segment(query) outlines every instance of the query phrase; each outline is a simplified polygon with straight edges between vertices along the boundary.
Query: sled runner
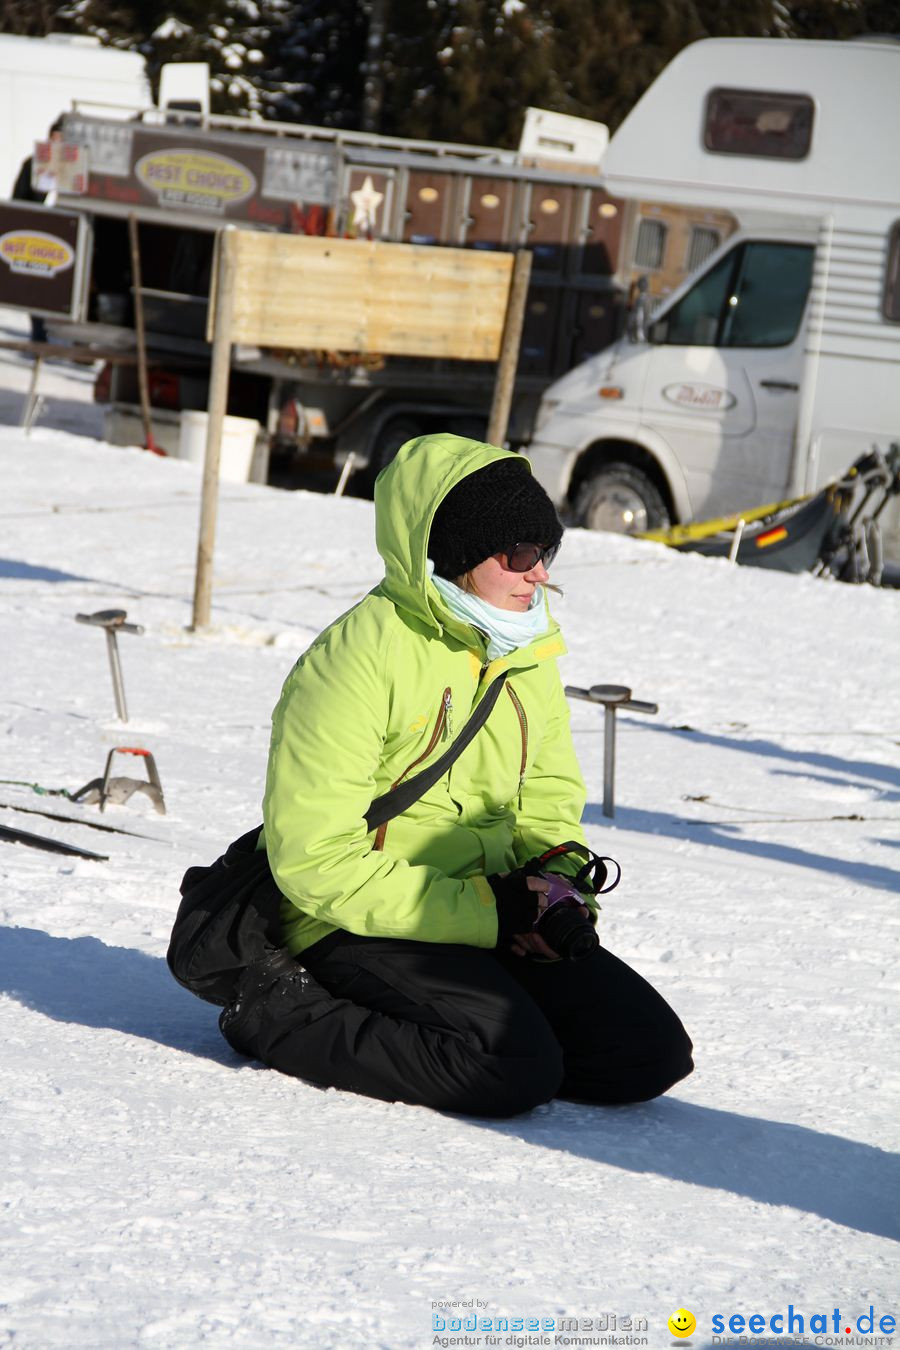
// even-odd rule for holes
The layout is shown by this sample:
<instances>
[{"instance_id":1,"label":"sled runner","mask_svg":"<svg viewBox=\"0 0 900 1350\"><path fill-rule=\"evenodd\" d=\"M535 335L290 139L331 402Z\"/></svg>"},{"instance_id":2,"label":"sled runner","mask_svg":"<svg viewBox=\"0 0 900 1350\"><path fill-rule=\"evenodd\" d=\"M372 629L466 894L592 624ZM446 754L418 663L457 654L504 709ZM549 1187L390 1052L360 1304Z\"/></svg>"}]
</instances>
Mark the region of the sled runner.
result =
<instances>
[{"instance_id":1,"label":"sled runner","mask_svg":"<svg viewBox=\"0 0 900 1350\"><path fill-rule=\"evenodd\" d=\"M815 575L830 575L849 582L869 582L876 585L899 585L900 579L892 568L885 569L882 556L879 518L891 498L900 493L900 444L892 444L885 455L876 447L858 459L843 476L812 496L767 505L728 517L644 533L640 537L664 543L682 552L698 552L705 556L729 558L742 565L764 567L795 573L810 571Z\"/></svg>"}]
</instances>

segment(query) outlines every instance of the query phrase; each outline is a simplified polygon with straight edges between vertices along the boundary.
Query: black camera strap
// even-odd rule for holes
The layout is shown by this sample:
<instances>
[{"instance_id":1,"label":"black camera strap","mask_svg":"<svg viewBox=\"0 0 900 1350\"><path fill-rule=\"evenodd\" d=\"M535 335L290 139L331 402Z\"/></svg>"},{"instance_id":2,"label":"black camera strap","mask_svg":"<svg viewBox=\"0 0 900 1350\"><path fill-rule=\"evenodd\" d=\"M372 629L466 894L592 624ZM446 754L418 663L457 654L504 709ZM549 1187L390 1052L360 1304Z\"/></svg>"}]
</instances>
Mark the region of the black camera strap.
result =
<instances>
[{"instance_id":1,"label":"black camera strap","mask_svg":"<svg viewBox=\"0 0 900 1350\"><path fill-rule=\"evenodd\" d=\"M616 888L621 878L621 868L618 862L611 857L598 855L587 847L575 841L568 841L547 850L524 865L523 871L527 874L538 875L552 860L570 853L587 860L571 880L573 887L583 893L602 895ZM616 869L615 879L607 884L607 879L609 874L608 863Z\"/></svg>"},{"instance_id":2,"label":"black camera strap","mask_svg":"<svg viewBox=\"0 0 900 1350\"><path fill-rule=\"evenodd\" d=\"M509 672L503 672L491 684L476 708L448 750L428 767L372 801L364 817L369 831L376 829L409 808L445 774L474 738L487 719L498 698ZM232 843L225 855L227 866L231 854L238 855L255 852L260 832L264 827L261 823Z\"/></svg>"},{"instance_id":3,"label":"black camera strap","mask_svg":"<svg viewBox=\"0 0 900 1350\"><path fill-rule=\"evenodd\" d=\"M242 973L258 963L270 960L282 943L281 894L272 875L266 850L258 848L261 824L234 841L212 865L189 867L181 883L181 900L169 944L167 963L177 981L196 995L221 1007L233 1000ZM365 816L369 831L377 828L410 806L449 769L487 720L506 679L505 672L493 681L452 745L429 767L373 801Z\"/></svg>"},{"instance_id":4,"label":"black camera strap","mask_svg":"<svg viewBox=\"0 0 900 1350\"><path fill-rule=\"evenodd\" d=\"M468 746L487 719L497 700L508 675L506 671L493 680L476 708L448 750L428 767L389 791L374 799L364 816L369 830L376 829L397 815L402 814L439 780Z\"/></svg>"}]
</instances>

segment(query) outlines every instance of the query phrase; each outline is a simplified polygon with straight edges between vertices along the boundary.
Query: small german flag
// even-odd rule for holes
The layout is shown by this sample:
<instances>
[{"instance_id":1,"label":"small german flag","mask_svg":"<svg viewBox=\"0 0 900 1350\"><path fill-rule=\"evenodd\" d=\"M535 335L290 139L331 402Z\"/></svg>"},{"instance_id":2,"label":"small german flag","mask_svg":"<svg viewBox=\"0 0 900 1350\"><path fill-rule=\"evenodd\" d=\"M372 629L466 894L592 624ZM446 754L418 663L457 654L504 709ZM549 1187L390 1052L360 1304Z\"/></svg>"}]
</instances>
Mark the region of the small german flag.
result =
<instances>
[{"instance_id":1,"label":"small german flag","mask_svg":"<svg viewBox=\"0 0 900 1350\"><path fill-rule=\"evenodd\" d=\"M756 538L755 542L756 548L764 548L778 542L787 537L788 533L787 529L783 526L779 526L761 534Z\"/></svg>"}]
</instances>

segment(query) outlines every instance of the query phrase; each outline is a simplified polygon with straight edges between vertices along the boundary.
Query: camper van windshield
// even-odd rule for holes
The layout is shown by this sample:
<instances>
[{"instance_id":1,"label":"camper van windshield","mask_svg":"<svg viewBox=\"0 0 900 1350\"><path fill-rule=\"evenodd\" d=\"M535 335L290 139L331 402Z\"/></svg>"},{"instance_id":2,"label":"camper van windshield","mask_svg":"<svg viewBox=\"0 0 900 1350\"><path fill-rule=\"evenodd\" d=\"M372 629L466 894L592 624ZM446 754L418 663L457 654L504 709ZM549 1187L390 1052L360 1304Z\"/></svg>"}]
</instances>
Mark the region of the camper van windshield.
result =
<instances>
[{"instance_id":1,"label":"camper van windshield","mask_svg":"<svg viewBox=\"0 0 900 1350\"><path fill-rule=\"evenodd\" d=\"M775 347L787 345L794 339L802 318L811 281L813 250L811 246L753 240L736 246L706 272L672 309L651 326L650 341L670 345L733 347Z\"/></svg>"}]
</instances>

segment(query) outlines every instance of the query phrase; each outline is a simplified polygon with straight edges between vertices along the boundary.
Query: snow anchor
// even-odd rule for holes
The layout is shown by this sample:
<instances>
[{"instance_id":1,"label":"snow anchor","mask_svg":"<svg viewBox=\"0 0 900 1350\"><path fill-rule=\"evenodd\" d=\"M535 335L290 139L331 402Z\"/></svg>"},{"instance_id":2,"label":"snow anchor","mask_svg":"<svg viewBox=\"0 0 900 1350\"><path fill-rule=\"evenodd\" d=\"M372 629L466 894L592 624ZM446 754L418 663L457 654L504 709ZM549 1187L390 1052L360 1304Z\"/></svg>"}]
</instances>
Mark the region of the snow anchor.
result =
<instances>
[{"instance_id":1,"label":"snow anchor","mask_svg":"<svg viewBox=\"0 0 900 1350\"><path fill-rule=\"evenodd\" d=\"M125 804L135 792L142 791L149 797L158 813L165 814L166 809L160 780L153 755L150 751L139 747L117 746L109 750L103 775L90 781L72 795L72 800L89 804L99 803L101 812L105 810L107 803L111 802L116 805ZM125 754L139 757L144 760L148 776L147 781L121 776L111 777L112 760L116 754Z\"/></svg>"},{"instance_id":2,"label":"snow anchor","mask_svg":"<svg viewBox=\"0 0 900 1350\"><path fill-rule=\"evenodd\" d=\"M564 686L566 696L602 704L605 710L604 729L604 767L603 814L610 819L615 816L614 802L616 712L619 708L647 714L656 714L659 706L654 703L633 699L631 689L624 686L598 684L587 689L568 685Z\"/></svg>"},{"instance_id":3,"label":"snow anchor","mask_svg":"<svg viewBox=\"0 0 900 1350\"><path fill-rule=\"evenodd\" d=\"M115 609L96 611L91 614L76 614L75 618L77 622L102 627L105 632L115 700L118 716L124 722L128 722L128 717L122 673L117 644L116 633L123 632L141 635L144 631L143 626L126 622L126 611Z\"/></svg>"}]
</instances>

